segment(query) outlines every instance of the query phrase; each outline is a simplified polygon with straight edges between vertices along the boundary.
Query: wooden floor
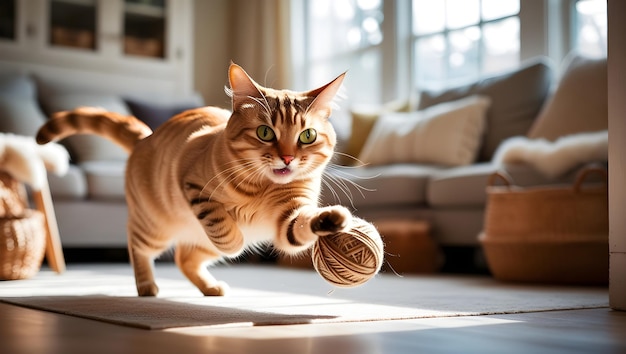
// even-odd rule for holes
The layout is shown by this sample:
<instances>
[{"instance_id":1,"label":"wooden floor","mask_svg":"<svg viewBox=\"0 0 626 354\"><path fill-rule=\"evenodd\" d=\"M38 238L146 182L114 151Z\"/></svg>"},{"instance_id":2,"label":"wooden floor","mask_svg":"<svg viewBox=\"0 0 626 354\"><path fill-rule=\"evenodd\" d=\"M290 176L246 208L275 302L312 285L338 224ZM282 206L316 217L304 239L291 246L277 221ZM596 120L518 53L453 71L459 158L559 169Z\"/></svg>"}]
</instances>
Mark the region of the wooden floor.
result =
<instances>
[{"instance_id":1,"label":"wooden floor","mask_svg":"<svg viewBox=\"0 0 626 354\"><path fill-rule=\"evenodd\" d=\"M613 311L607 308L505 315L423 319L402 321L276 326L214 329L192 328L161 331L149 331L45 312L0 303L0 353L8 354L19 353L57 353L61 354L92 353L173 353L177 354L204 353L360 353L607 353L626 353L626 312Z\"/></svg>"}]
</instances>

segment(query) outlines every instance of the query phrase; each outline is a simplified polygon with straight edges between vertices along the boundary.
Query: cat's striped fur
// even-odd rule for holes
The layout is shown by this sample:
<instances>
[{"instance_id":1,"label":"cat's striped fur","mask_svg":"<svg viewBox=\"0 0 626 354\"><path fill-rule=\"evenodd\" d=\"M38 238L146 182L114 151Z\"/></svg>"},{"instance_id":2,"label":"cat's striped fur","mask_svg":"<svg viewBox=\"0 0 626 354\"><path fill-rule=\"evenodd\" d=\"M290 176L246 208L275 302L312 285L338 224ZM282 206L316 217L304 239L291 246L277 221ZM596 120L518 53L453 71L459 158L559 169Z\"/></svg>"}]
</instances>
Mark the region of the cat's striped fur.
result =
<instances>
[{"instance_id":1,"label":"cat's striped fur","mask_svg":"<svg viewBox=\"0 0 626 354\"><path fill-rule=\"evenodd\" d=\"M123 116L93 108L82 108L57 114L39 130L37 142L44 143L78 133L93 133L109 138L131 152L126 170L126 196L129 210L128 229L128 244L139 296L155 296L158 291L153 274L153 259L171 246L175 246L175 261L182 271L205 295L224 295L228 285L213 278L206 268L208 264L225 256L237 256L249 245L271 241L278 250L292 254L305 250L320 237L349 228L353 216L342 206L318 207L323 171L333 154L337 137L329 121L333 99L343 80L343 74L322 88L302 93L261 87L250 78L241 67L233 64L229 68L230 94L232 98L232 112L211 106L184 112L170 119L152 134L147 126L133 116Z\"/></svg>"}]
</instances>

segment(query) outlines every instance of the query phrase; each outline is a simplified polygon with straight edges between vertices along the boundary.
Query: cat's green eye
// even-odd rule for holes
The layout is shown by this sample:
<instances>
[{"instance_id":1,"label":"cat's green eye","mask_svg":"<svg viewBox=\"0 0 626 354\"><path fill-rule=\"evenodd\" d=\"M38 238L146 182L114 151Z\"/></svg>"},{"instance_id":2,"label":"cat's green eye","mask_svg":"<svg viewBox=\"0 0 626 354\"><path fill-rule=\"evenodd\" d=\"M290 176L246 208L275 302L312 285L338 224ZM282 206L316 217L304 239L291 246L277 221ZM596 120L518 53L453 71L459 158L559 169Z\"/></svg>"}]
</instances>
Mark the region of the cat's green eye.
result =
<instances>
[{"instance_id":1,"label":"cat's green eye","mask_svg":"<svg viewBox=\"0 0 626 354\"><path fill-rule=\"evenodd\" d=\"M262 140L267 142L271 141L275 138L275 134L273 130L269 126L265 125L262 125L258 127L256 131L258 138Z\"/></svg>"},{"instance_id":2,"label":"cat's green eye","mask_svg":"<svg viewBox=\"0 0 626 354\"><path fill-rule=\"evenodd\" d=\"M316 138L317 138L317 134L316 130L312 128L308 128L301 133L299 137L299 141L303 144L310 144L314 142L315 142Z\"/></svg>"}]
</instances>

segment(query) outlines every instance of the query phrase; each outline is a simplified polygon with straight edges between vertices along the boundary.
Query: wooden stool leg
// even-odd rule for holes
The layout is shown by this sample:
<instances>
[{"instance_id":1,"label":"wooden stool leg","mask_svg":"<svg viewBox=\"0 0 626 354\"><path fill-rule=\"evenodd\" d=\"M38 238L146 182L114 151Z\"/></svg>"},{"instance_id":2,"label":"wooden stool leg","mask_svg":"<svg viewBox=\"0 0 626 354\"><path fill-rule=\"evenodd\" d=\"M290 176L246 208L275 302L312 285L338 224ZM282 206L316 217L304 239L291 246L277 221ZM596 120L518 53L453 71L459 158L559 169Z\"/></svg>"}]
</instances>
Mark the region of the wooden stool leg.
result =
<instances>
[{"instance_id":1,"label":"wooden stool leg","mask_svg":"<svg viewBox=\"0 0 626 354\"><path fill-rule=\"evenodd\" d=\"M66 267L57 223L52 200L48 184L46 182L40 191L33 191L33 197L37 210L41 211L44 215L47 230L46 249L46 257L52 270L58 273L63 273Z\"/></svg>"}]
</instances>

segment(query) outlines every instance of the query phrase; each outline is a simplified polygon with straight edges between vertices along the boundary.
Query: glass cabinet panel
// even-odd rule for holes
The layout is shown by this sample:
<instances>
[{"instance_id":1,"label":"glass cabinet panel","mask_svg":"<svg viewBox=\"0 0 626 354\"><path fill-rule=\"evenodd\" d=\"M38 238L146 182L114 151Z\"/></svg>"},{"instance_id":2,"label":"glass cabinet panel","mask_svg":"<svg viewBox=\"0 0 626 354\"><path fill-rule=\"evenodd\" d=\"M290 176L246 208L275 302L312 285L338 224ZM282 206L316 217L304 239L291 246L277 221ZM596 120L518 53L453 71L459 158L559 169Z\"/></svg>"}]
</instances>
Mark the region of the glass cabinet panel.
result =
<instances>
[{"instance_id":1,"label":"glass cabinet panel","mask_svg":"<svg viewBox=\"0 0 626 354\"><path fill-rule=\"evenodd\" d=\"M16 40L16 20L17 16L16 7L16 0L0 0L0 39Z\"/></svg>"},{"instance_id":2,"label":"glass cabinet panel","mask_svg":"<svg viewBox=\"0 0 626 354\"><path fill-rule=\"evenodd\" d=\"M51 0L49 13L50 17L50 35L49 42L51 46L57 46L95 50L97 46L96 24L97 12L96 0Z\"/></svg>"},{"instance_id":3,"label":"glass cabinet panel","mask_svg":"<svg viewBox=\"0 0 626 354\"><path fill-rule=\"evenodd\" d=\"M165 53L166 1L164 0L125 0L124 5L124 53L128 55L132 55L148 57L165 58Z\"/></svg>"}]
</instances>

